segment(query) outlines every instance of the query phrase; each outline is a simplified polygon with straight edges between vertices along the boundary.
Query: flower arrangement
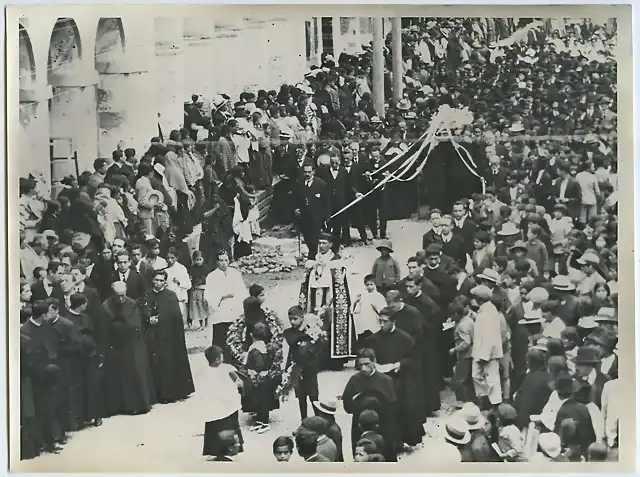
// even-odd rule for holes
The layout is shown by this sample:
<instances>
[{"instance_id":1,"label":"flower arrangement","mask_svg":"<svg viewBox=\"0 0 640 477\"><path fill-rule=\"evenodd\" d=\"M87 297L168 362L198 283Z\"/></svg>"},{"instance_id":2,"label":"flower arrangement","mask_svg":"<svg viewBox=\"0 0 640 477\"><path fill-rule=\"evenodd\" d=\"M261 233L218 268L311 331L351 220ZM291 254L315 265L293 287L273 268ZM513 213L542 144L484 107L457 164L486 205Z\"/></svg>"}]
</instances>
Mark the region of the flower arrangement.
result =
<instances>
[{"instance_id":1,"label":"flower arrangement","mask_svg":"<svg viewBox=\"0 0 640 477\"><path fill-rule=\"evenodd\" d=\"M284 331L282 326L275 312L265 308L266 322L273 336L267 345L267 352L271 361L271 368L265 372L259 373L252 372L245 367L245 361L247 353L245 350L246 328L244 316L234 322L230 325L227 337L227 343L233 357L238 364L238 369L240 373L248 377L255 383L266 380L280 381L278 397L282 396L281 392L289 392L285 389L281 389L285 381L290 381L290 377L286 376L287 372L282 370L284 361L283 349Z\"/></svg>"},{"instance_id":2,"label":"flower arrangement","mask_svg":"<svg viewBox=\"0 0 640 477\"><path fill-rule=\"evenodd\" d=\"M436 135L442 132L460 129L473 123L473 113L469 111L468 107L455 109L448 105L444 104L438 108L438 110L431 120L430 129L432 133Z\"/></svg>"},{"instance_id":3,"label":"flower arrangement","mask_svg":"<svg viewBox=\"0 0 640 477\"><path fill-rule=\"evenodd\" d=\"M317 360L318 356L319 348L318 344L324 341L327 335L325 329L325 323L321 315L309 313L304 316L300 329L308 336L310 340L306 342L299 343L301 358L305 361ZM285 399L301 377L301 370L299 365L294 362L283 372L281 381L276 390L276 394L280 399Z\"/></svg>"},{"instance_id":4,"label":"flower arrangement","mask_svg":"<svg viewBox=\"0 0 640 477\"><path fill-rule=\"evenodd\" d=\"M304 316L303 321L301 326L301 330L305 332L311 340L312 345L313 344L325 338L326 338L326 332L324 329L324 321L321 317L327 311L321 307L318 314L309 313Z\"/></svg>"}]
</instances>

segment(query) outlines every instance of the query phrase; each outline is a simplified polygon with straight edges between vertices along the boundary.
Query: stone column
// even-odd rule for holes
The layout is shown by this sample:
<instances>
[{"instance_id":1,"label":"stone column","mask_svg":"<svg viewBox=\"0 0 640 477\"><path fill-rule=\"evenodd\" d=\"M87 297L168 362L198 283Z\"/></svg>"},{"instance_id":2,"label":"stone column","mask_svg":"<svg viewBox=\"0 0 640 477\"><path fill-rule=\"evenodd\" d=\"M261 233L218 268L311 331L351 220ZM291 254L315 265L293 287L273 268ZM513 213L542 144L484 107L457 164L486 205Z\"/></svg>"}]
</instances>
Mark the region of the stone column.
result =
<instances>
[{"instance_id":1,"label":"stone column","mask_svg":"<svg viewBox=\"0 0 640 477\"><path fill-rule=\"evenodd\" d=\"M238 66L241 62L240 51L238 51L238 44L237 39L240 32L240 26L238 21L232 22L232 17L226 16L223 21L217 21L215 25L215 42L216 56L213 60L216 68L215 81L217 93L224 93L230 96L232 102L237 101L238 96L242 89L238 84L240 78L237 76Z\"/></svg>"},{"instance_id":2,"label":"stone column","mask_svg":"<svg viewBox=\"0 0 640 477\"><path fill-rule=\"evenodd\" d=\"M211 111L211 101L216 92L216 84L218 79L224 72L216 70L216 58L218 54L214 41L215 31L215 23L213 18L208 15L199 17L188 17L184 19L184 34L185 52L184 56L185 74L184 78L186 95L199 94L203 96L205 101L204 108L207 113Z\"/></svg>"},{"instance_id":3,"label":"stone column","mask_svg":"<svg viewBox=\"0 0 640 477\"><path fill-rule=\"evenodd\" d=\"M383 24L383 19L376 16L373 20L373 91L372 92L374 107L378 116L383 117L385 113L384 80L384 73L385 69L384 60L384 47Z\"/></svg>"},{"instance_id":4,"label":"stone column","mask_svg":"<svg viewBox=\"0 0 640 477\"><path fill-rule=\"evenodd\" d=\"M79 171L92 170L93 161L98 157L98 125L96 84L98 83L98 74L94 68L89 68L80 62L76 68L50 75L53 95L51 101L50 117L52 138L68 138L72 139L73 149L77 151Z\"/></svg>"},{"instance_id":5,"label":"stone column","mask_svg":"<svg viewBox=\"0 0 640 477\"><path fill-rule=\"evenodd\" d=\"M184 51L183 18L156 17L154 26L155 32L156 91L158 119L165 140L167 139L171 130L179 129L184 120L184 102L191 94L186 92L184 85Z\"/></svg>"},{"instance_id":6,"label":"stone column","mask_svg":"<svg viewBox=\"0 0 640 477\"><path fill-rule=\"evenodd\" d=\"M316 60L315 64L320 66L321 62L321 56L323 52L323 41L322 30L321 17L313 17L314 31L314 40L316 47Z\"/></svg>"},{"instance_id":7,"label":"stone column","mask_svg":"<svg viewBox=\"0 0 640 477\"><path fill-rule=\"evenodd\" d=\"M393 99L396 103L402 99L403 93L403 69L402 46L401 17L395 17L391 19L392 25L392 56L393 92Z\"/></svg>"},{"instance_id":8,"label":"stone column","mask_svg":"<svg viewBox=\"0 0 640 477\"><path fill-rule=\"evenodd\" d=\"M111 157L111 153L120 145L123 149L130 147L136 149L139 157L146 149L151 138L158 135L158 120L152 68L154 61L153 32L153 23L151 19L127 19L126 52L119 48L113 50L96 58L96 68L99 75L98 96L98 115L100 132L99 143L99 153L101 158Z\"/></svg>"},{"instance_id":9,"label":"stone column","mask_svg":"<svg viewBox=\"0 0 640 477\"><path fill-rule=\"evenodd\" d=\"M42 173L48 184L51 185L50 150L49 146L50 132L49 109L48 101L52 96L52 87L47 85L30 85L24 89L21 84L19 92L19 114L20 132L18 148L14 149L18 151L17 163L20 177L24 177L35 170Z\"/></svg>"},{"instance_id":10,"label":"stone column","mask_svg":"<svg viewBox=\"0 0 640 477\"><path fill-rule=\"evenodd\" d=\"M333 47L333 52L332 54L336 61L336 62L341 52L344 51L344 47L343 36L341 30L341 17L337 16L333 16L331 20L332 27Z\"/></svg>"}]
</instances>

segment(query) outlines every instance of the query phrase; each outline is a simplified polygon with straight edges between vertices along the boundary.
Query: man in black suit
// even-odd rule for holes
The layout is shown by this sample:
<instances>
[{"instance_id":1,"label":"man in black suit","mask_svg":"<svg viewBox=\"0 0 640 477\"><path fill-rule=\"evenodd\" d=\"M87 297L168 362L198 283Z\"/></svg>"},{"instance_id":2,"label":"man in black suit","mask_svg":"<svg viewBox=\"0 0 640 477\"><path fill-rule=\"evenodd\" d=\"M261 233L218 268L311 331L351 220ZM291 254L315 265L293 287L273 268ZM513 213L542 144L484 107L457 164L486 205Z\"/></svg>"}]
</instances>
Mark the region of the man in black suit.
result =
<instances>
[{"instance_id":1,"label":"man in black suit","mask_svg":"<svg viewBox=\"0 0 640 477\"><path fill-rule=\"evenodd\" d=\"M361 169L357 163L353 162L353 152L348 148L343 151L343 166L347 174L347 188L346 197L347 203L351 203L358 197L362 197L363 194L360 191L362 176ZM362 202L358 202L350 207L346 212L349 222L349 226L352 226L358 230L362 242L366 244L368 240L365 228L362 207Z\"/></svg>"},{"instance_id":2,"label":"man in black suit","mask_svg":"<svg viewBox=\"0 0 640 477\"><path fill-rule=\"evenodd\" d=\"M465 268L467 255L465 241L461 234L453 234L453 220L451 216L445 215L440 220L441 225L442 253L447 256L453 258L461 269Z\"/></svg>"},{"instance_id":3,"label":"man in black suit","mask_svg":"<svg viewBox=\"0 0 640 477\"><path fill-rule=\"evenodd\" d=\"M586 406L573 398L573 394L581 388L580 383L572 378L570 374L566 372L561 372L555 379L554 386L559 398L562 403L557 413L553 431L559 435L562 422L568 419L575 421L576 427L576 435L580 442L581 453L585 453L588 447L596 438L590 414Z\"/></svg>"},{"instance_id":4,"label":"man in black suit","mask_svg":"<svg viewBox=\"0 0 640 477\"><path fill-rule=\"evenodd\" d=\"M495 190L500 190L505 186L508 173L507 169L501 166L501 160L499 156L495 155L489 159L490 170L487 179L487 186L493 186Z\"/></svg>"},{"instance_id":5,"label":"man in black suit","mask_svg":"<svg viewBox=\"0 0 640 477\"><path fill-rule=\"evenodd\" d=\"M128 178L130 184L135 184L135 173L132 167L123 161L123 153L119 150L115 150L112 154L113 162L109 165L107 167L105 178L105 182L112 184L114 183L114 177L121 176Z\"/></svg>"},{"instance_id":6,"label":"man in black suit","mask_svg":"<svg viewBox=\"0 0 640 477\"><path fill-rule=\"evenodd\" d=\"M281 131L279 135L280 143L275 150L273 156L273 165L274 173L287 175L291 180L296 178L290 174L290 167L296 163L297 152L295 147L290 143L291 135L288 131Z\"/></svg>"},{"instance_id":7,"label":"man in black suit","mask_svg":"<svg viewBox=\"0 0 640 477\"><path fill-rule=\"evenodd\" d=\"M579 218L582 194L580 185L576 179L571 177L568 164L563 162L563 163L558 164L557 169L559 176L559 178L553 186L553 197L557 197L557 202L566 206L568 215L575 220Z\"/></svg>"},{"instance_id":8,"label":"man in black suit","mask_svg":"<svg viewBox=\"0 0 640 477\"><path fill-rule=\"evenodd\" d=\"M387 199L385 186L381 186L369 195L363 205L374 240L378 238L378 217L379 221L380 238L386 238L387 218L388 214L387 207ZM374 144L371 148L369 161L364 165L363 172L364 179L363 183L365 192L368 192L376 187L384 178L388 173L387 171L381 172L377 172L387 163L381 156L379 144Z\"/></svg>"},{"instance_id":9,"label":"man in black suit","mask_svg":"<svg viewBox=\"0 0 640 477\"><path fill-rule=\"evenodd\" d=\"M551 210L553 206L553 201L552 196L553 192L553 178L550 171L551 167L548 162L541 158L536 168L535 166L530 176L530 182L534 196L538 205L544 206L546 210Z\"/></svg>"},{"instance_id":10,"label":"man in black suit","mask_svg":"<svg viewBox=\"0 0 640 477\"><path fill-rule=\"evenodd\" d=\"M48 266L47 271L47 276L41 281L37 281L31 286L32 300L34 303L39 300L44 300L59 293L59 286L60 276L64 271L64 266L62 263L55 261L51 261Z\"/></svg>"},{"instance_id":11,"label":"man in black suit","mask_svg":"<svg viewBox=\"0 0 640 477\"><path fill-rule=\"evenodd\" d=\"M551 377L545 366L545 353L537 349L530 349L527 353L527 359L528 371L523 380L514 398L514 406L517 412L517 425L519 429L523 429L529 425L531 415L540 415L551 394L550 384L551 382Z\"/></svg>"},{"instance_id":12,"label":"man in black suit","mask_svg":"<svg viewBox=\"0 0 640 477\"><path fill-rule=\"evenodd\" d=\"M474 236L477 230L477 226L469 217L467 211L467 205L462 201L457 201L453 206L452 212L453 218L453 230L454 234L459 235L464 240L464 252L470 256L474 251L473 242Z\"/></svg>"},{"instance_id":13,"label":"man in black suit","mask_svg":"<svg viewBox=\"0 0 640 477\"><path fill-rule=\"evenodd\" d=\"M318 245L318 241L328 215L329 207L327 185L323 180L316 177L312 162L306 162L303 167L304 179L297 184L296 204L295 215L298 220L300 231L309 250L308 255L309 259L314 259L317 253Z\"/></svg>"},{"instance_id":14,"label":"man in black suit","mask_svg":"<svg viewBox=\"0 0 640 477\"><path fill-rule=\"evenodd\" d=\"M117 272L115 275L115 281L122 281L126 283L126 296L136 300L142 297L148 291L143 277L131 268L131 263L128 251L124 250L119 252L116 258Z\"/></svg>"},{"instance_id":15,"label":"man in black suit","mask_svg":"<svg viewBox=\"0 0 640 477\"><path fill-rule=\"evenodd\" d=\"M318 178L322 179L327 185L328 200L330 205L329 216L330 216L341 210L347 203L348 174L340 162L340 158L337 152L330 157L330 167L318 170ZM345 211L329 221L329 226L332 232L334 252L338 251L340 244L348 245L350 241L350 233L348 215Z\"/></svg>"}]
</instances>

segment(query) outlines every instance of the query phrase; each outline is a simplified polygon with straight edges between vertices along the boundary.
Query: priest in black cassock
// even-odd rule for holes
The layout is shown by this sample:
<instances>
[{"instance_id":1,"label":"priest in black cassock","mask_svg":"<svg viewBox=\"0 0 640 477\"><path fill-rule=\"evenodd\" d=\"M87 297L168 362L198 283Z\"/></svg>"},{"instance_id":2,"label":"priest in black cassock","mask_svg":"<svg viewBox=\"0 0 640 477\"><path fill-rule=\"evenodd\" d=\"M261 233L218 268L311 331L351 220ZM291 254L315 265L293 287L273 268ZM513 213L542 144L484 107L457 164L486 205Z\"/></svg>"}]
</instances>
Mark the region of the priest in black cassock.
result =
<instances>
[{"instance_id":1,"label":"priest in black cassock","mask_svg":"<svg viewBox=\"0 0 640 477\"><path fill-rule=\"evenodd\" d=\"M385 444L384 455L388 462L397 461L398 433L397 422L397 410L398 400L396 394L394 380L387 375L376 370L376 354L371 348L360 348L356 358L355 367L358 372L349 378L342 395L344 411L352 415L351 432L351 443L352 451L355 455L356 444L361 437L358 419L361 412L367 409L375 410L379 417L379 433L384 438Z\"/></svg>"},{"instance_id":2,"label":"priest in black cassock","mask_svg":"<svg viewBox=\"0 0 640 477\"><path fill-rule=\"evenodd\" d=\"M425 325L424 318L416 308L405 303L399 290L389 290L386 295L387 308L393 313L393 320L397 328L407 333L413 340L411 367L405 371L412 375L411 388L407 390L416 400L422 404L422 422L426 422L426 413L424 412L425 392L423 374L423 356Z\"/></svg>"},{"instance_id":3,"label":"priest in black cassock","mask_svg":"<svg viewBox=\"0 0 640 477\"><path fill-rule=\"evenodd\" d=\"M423 319L423 337L421 349L424 392L425 392L425 410L427 417L440 409L441 401L439 392L440 376L438 361L438 343L442 333L442 318L438 305L422 291L422 281L420 277L406 279L406 295L404 302L409 306L415 307Z\"/></svg>"},{"instance_id":4,"label":"priest in black cassock","mask_svg":"<svg viewBox=\"0 0 640 477\"><path fill-rule=\"evenodd\" d=\"M420 443L425 434L423 426L425 416L422 387L421 360L416 361L414 349L416 340L406 332L396 326L396 317L404 318L394 309L386 306L379 314L380 330L374 334L365 341L365 347L371 348L375 352L378 364L377 369L393 378L398 402L397 422L400 429L398 441L412 447Z\"/></svg>"},{"instance_id":5,"label":"priest in black cassock","mask_svg":"<svg viewBox=\"0 0 640 477\"><path fill-rule=\"evenodd\" d=\"M146 336L149 349L152 372L158 401L162 403L179 401L186 398L195 391L185 339L183 320L177 298L174 292L166 288L167 274L163 269L154 272L151 291L146 296L146 309L147 325Z\"/></svg>"}]
</instances>

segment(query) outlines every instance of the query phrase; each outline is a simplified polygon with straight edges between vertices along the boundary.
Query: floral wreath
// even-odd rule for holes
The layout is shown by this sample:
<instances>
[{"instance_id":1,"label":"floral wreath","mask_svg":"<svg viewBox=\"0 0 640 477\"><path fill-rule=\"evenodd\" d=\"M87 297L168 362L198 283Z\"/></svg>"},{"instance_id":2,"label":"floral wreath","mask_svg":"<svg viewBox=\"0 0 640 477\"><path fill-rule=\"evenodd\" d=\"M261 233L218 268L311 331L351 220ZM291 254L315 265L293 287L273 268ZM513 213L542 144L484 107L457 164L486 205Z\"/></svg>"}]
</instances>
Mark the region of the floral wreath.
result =
<instances>
[{"instance_id":1,"label":"floral wreath","mask_svg":"<svg viewBox=\"0 0 640 477\"><path fill-rule=\"evenodd\" d=\"M272 333L272 337L267 345L267 351L272 363L270 369L256 375L252 375L246 367L245 360L247 353L244 348L246 333L246 326L244 318L244 314L237 320L230 325L227 336L227 343L233 357L238 364L237 367L240 374L247 376L255 383L268 380L280 382L276 391L276 395L280 398L286 397L293 386L291 379L291 368L283 372L282 368L285 358L283 352L284 331L282 326L279 321L276 313L270 309L264 308L266 319L266 323Z\"/></svg>"}]
</instances>

